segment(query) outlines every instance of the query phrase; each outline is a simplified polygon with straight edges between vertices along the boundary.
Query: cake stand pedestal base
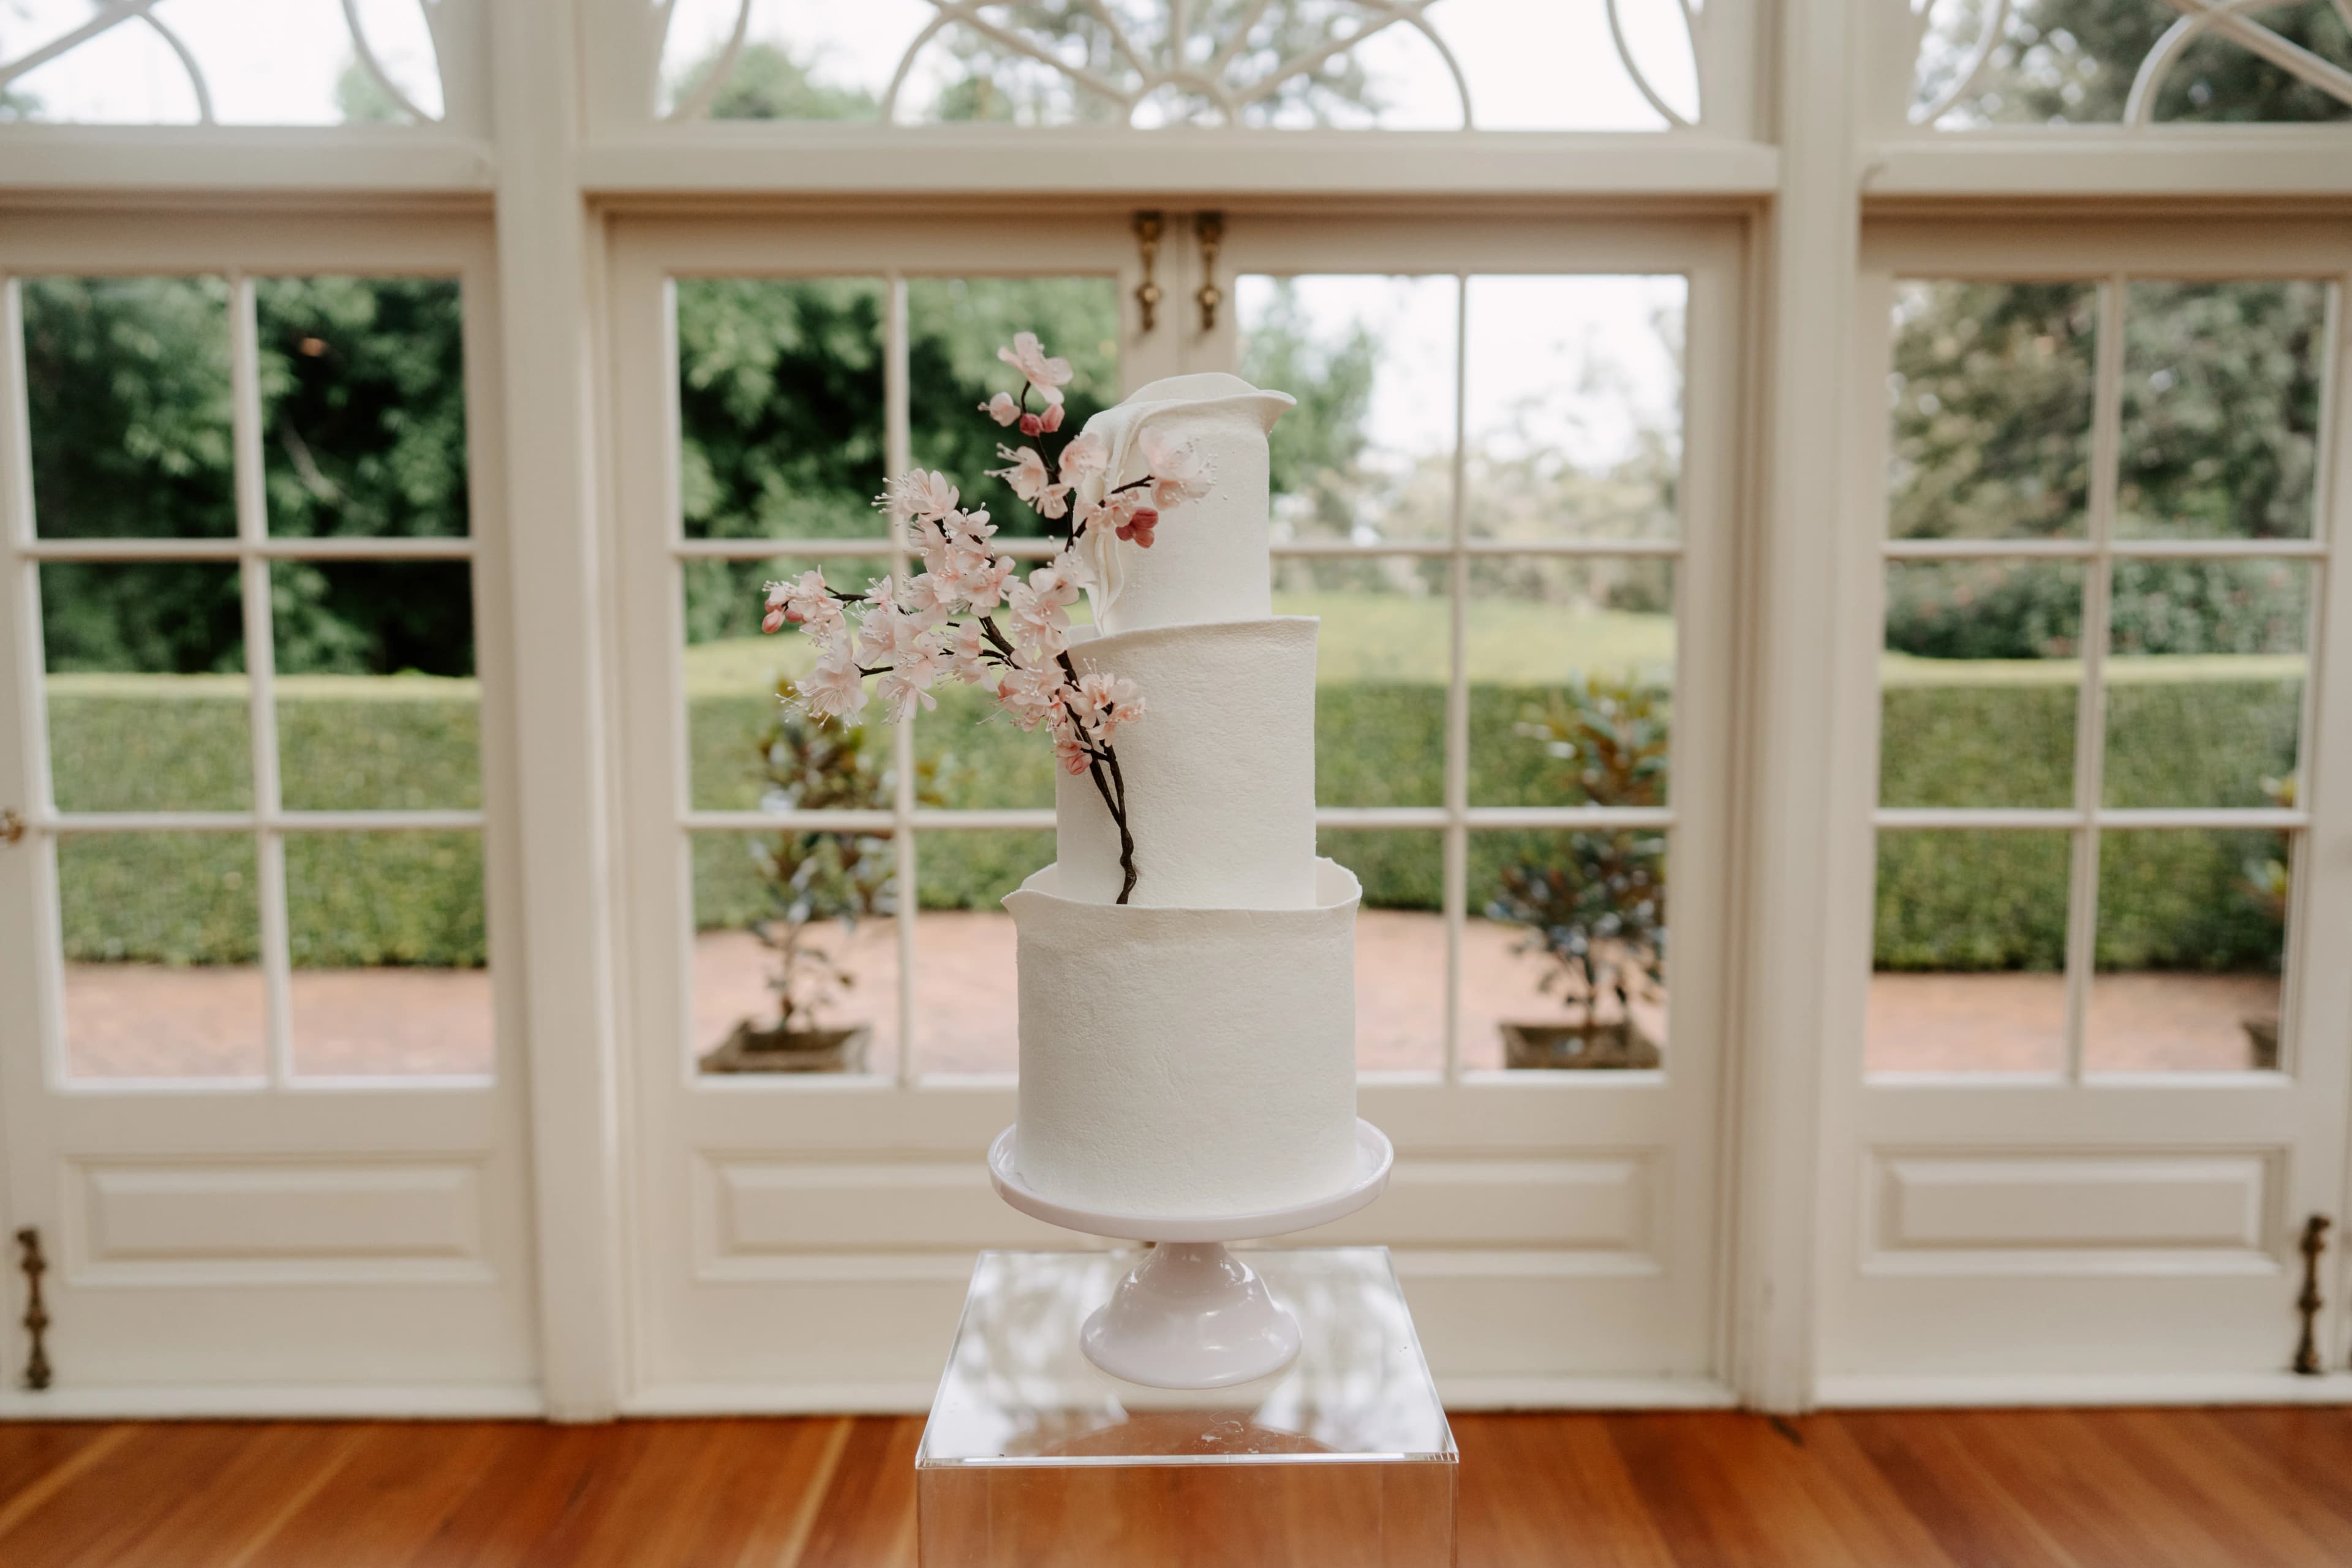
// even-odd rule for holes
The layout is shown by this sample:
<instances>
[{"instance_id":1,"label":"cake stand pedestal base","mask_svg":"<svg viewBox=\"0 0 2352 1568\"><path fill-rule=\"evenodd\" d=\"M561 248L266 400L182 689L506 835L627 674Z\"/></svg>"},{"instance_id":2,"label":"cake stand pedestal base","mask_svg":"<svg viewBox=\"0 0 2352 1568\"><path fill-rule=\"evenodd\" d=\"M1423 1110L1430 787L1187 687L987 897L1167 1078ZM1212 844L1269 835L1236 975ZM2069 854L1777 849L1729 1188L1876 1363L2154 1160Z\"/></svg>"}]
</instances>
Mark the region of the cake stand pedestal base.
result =
<instances>
[{"instance_id":1,"label":"cake stand pedestal base","mask_svg":"<svg viewBox=\"0 0 2352 1568\"><path fill-rule=\"evenodd\" d=\"M1079 1336L1084 1353L1100 1369L1130 1382L1166 1388L1209 1389L1245 1383L1280 1370L1297 1353L1301 1341L1298 1323L1245 1264L1226 1250L1223 1243L1299 1232L1353 1213L1373 1201L1383 1189L1393 1163L1393 1147L1377 1128L1360 1119L1356 1124L1356 1168L1347 1184L1320 1197L1274 1209L1210 1215L1150 1215L1085 1207L1045 1195L1029 1185L1018 1169L1015 1126L1003 1131L988 1152L992 1184L1009 1205L1049 1223L1091 1235L1156 1243L1086 1321Z\"/></svg>"},{"instance_id":2,"label":"cake stand pedestal base","mask_svg":"<svg viewBox=\"0 0 2352 1568\"><path fill-rule=\"evenodd\" d=\"M1454 1560L1457 1454L1385 1248L1253 1249L1234 1256L1213 1245L1163 1243L1153 1253L1193 1255L1160 1285L1192 1275L1215 1255L1246 1260L1261 1291L1288 1304L1298 1348L1280 1373L1222 1388L1167 1391L1116 1379L1080 1352L1081 1331L1146 1263L1143 1251L982 1253L915 1465L921 1568L1273 1568L1305 1563L1450 1568Z\"/></svg>"}]
</instances>

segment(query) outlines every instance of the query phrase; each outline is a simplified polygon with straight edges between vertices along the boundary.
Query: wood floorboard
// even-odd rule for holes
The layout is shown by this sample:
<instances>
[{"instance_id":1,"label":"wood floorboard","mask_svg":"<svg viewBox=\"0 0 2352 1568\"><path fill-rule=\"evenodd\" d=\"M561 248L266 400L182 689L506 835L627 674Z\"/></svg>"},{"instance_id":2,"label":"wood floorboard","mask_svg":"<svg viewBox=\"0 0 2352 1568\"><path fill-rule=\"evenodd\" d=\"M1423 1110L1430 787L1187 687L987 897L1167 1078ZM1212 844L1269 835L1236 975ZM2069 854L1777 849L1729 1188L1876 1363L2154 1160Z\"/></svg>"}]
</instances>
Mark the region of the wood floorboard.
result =
<instances>
[{"instance_id":1,"label":"wood floorboard","mask_svg":"<svg viewBox=\"0 0 2352 1568\"><path fill-rule=\"evenodd\" d=\"M2317 1568L2352 1563L2352 1410L2314 1409L1841 1413L1782 1422L1733 1413L1457 1416L1461 1568ZM589 1428L509 1423L0 1424L0 1564L15 1568L912 1568L917 1554L912 1462L922 1423L910 1417L632 1422ZM1286 1521L1291 1541L1317 1527ZM1310 1542L1291 1558L1314 1564Z\"/></svg>"}]
</instances>

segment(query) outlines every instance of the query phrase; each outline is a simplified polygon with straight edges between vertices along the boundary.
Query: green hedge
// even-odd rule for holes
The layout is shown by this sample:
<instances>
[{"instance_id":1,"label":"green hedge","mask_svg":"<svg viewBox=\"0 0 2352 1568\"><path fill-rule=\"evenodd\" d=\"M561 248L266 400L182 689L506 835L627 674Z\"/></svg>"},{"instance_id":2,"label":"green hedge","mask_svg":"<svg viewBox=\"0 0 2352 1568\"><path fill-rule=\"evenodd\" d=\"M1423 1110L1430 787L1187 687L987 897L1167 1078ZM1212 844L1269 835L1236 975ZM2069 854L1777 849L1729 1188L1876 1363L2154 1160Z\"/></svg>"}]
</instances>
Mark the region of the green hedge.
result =
<instances>
[{"instance_id":1,"label":"green hedge","mask_svg":"<svg viewBox=\"0 0 2352 1568\"><path fill-rule=\"evenodd\" d=\"M2055 968L2063 962L2067 859L2064 833L1884 834L1876 947L1881 964L1904 968ZM53 681L49 711L58 802L68 810L237 809L250 797L245 707L236 678L188 678L163 697L152 681L102 677ZM480 963L484 927L478 843L473 835L299 837L289 843L289 916L298 964ZM211 963L250 960L254 946L253 847L242 835L78 836L63 848L65 937L69 958ZM393 681L321 689L281 701L281 753L287 802L319 808L464 806L478 798L471 690L453 684ZM2026 682L2001 686L1894 685L1885 693L1882 791L1888 805L2056 805L2072 799L2074 687ZM2300 682L2277 679L2122 684L2110 688L2110 805L2263 805L2263 780L2290 766ZM2100 935L2101 961L2121 966L2232 968L2274 960L2278 926L2242 886L2246 862L2273 852L2274 835L2151 831L2107 836ZM1444 689L1430 684L1353 684L1318 689L1318 770L1326 804L1428 805L1442 800ZM979 693L958 689L917 730L950 806L1045 806L1054 798L1050 748L999 721ZM919 879L925 908L987 908L1052 855L1050 832L944 831L923 836ZM1478 805L1554 803L1552 763L1511 728L1538 689L1472 688L1470 798ZM758 805L750 744L772 698L704 694L689 707L694 800L709 808ZM1442 858L1436 832L1328 833L1323 849L1355 868L1376 907L1438 908ZM696 918L704 928L740 925L764 907L740 835L702 835L695 847ZM1552 835L1513 832L1472 835L1470 905L1481 910L1505 863L1546 855Z\"/></svg>"}]
</instances>

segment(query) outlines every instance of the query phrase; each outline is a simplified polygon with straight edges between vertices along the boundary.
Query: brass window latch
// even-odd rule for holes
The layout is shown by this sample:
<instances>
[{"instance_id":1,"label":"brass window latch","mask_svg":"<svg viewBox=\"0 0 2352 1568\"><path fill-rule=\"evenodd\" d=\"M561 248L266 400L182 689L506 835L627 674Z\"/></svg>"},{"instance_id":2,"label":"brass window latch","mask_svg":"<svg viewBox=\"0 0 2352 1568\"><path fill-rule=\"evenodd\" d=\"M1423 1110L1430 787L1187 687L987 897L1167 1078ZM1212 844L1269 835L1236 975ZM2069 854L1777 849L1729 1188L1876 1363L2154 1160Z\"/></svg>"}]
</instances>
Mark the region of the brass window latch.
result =
<instances>
[{"instance_id":1,"label":"brass window latch","mask_svg":"<svg viewBox=\"0 0 2352 1568\"><path fill-rule=\"evenodd\" d=\"M2293 1372L2305 1375L2319 1375L2325 1369L2316 1341L2316 1318L2324 1303L2319 1286L2319 1261L2326 1246L2326 1237L2331 1223L2326 1216L2315 1214L2307 1218L2299 1244L2305 1265L2303 1284L2295 1303L2301 1316L2301 1333L2293 1362Z\"/></svg>"},{"instance_id":2,"label":"brass window latch","mask_svg":"<svg viewBox=\"0 0 2352 1568\"><path fill-rule=\"evenodd\" d=\"M1155 330L1157 310L1164 296L1164 290L1156 279L1156 261L1163 232L1163 213L1157 211L1142 211L1136 214L1132 226L1139 245L1142 279L1133 293L1139 311L1141 331L1147 334Z\"/></svg>"},{"instance_id":3,"label":"brass window latch","mask_svg":"<svg viewBox=\"0 0 2352 1568\"><path fill-rule=\"evenodd\" d=\"M1221 212L1206 212L1195 215L1194 226L1200 246L1202 281L1194 296L1200 310L1201 331L1205 334L1215 331L1218 310L1224 299L1223 292L1215 281L1216 266L1223 237L1223 217Z\"/></svg>"},{"instance_id":4,"label":"brass window latch","mask_svg":"<svg viewBox=\"0 0 2352 1568\"><path fill-rule=\"evenodd\" d=\"M17 807L0 808L0 846L13 846L22 839L26 832L25 821Z\"/></svg>"}]
</instances>

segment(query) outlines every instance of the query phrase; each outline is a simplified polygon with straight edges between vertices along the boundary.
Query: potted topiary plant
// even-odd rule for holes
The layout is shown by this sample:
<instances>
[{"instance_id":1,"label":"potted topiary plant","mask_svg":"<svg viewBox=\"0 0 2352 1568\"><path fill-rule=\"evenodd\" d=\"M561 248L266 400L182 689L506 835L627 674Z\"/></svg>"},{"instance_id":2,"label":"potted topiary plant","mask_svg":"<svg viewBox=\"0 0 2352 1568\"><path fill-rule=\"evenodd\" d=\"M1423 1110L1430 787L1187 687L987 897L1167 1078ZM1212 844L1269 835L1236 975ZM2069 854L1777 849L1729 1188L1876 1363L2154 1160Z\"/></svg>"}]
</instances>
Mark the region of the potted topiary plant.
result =
<instances>
[{"instance_id":1,"label":"potted topiary plant","mask_svg":"<svg viewBox=\"0 0 2352 1568\"><path fill-rule=\"evenodd\" d=\"M1664 838L1636 829L1570 832L1561 856L1546 863L1520 862L1504 868L1489 915L1528 930L1520 950L1551 961L1540 988L1559 993L1570 1015L1564 1019L1501 1023L1507 1067L1513 1068L1654 1068L1662 1060L1659 1045L1642 1029L1633 1005L1663 999L1665 943ZM1575 804L1648 807L1664 804L1669 726L1664 692L1627 680L1591 680L1579 676L1516 726L1569 768L1560 789Z\"/></svg>"},{"instance_id":2,"label":"potted topiary plant","mask_svg":"<svg viewBox=\"0 0 2352 1568\"><path fill-rule=\"evenodd\" d=\"M767 895L770 912L749 928L775 957L769 985L778 1000L773 1019L741 1018L723 1042L701 1058L703 1070L720 1072L863 1072L871 1032L866 1025L827 1027L819 1016L856 982L845 956L859 920L895 910L895 846L887 834L787 829L752 842L749 852ZM755 741L765 808L775 810L888 810L892 788L885 739L869 730L804 711L790 679L780 679L774 716ZM939 805L934 767L925 763L918 774L918 800Z\"/></svg>"}]
</instances>

